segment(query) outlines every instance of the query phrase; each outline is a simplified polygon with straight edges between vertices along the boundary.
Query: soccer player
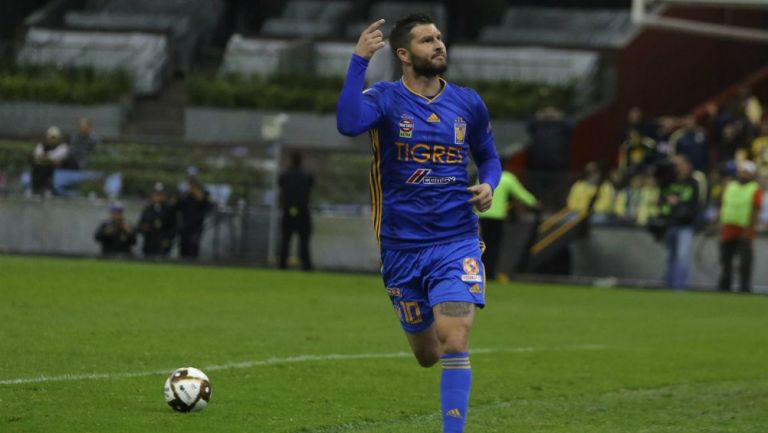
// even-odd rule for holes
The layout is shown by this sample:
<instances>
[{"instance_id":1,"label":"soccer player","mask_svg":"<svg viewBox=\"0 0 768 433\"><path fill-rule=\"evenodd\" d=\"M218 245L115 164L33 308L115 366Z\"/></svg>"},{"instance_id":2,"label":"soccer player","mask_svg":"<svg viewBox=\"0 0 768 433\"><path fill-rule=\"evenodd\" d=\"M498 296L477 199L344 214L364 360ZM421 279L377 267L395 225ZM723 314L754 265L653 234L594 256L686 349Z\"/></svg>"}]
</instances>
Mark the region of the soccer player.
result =
<instances>
[{"instance_id":1,"label":"soccer player","mask_svg":"<svg viewBox=\"0 0 768 433\"><path fill-rule=\"evenodd\" d=\"M383 280L414 354L421 366L430 367L440 361L442 365L440 393L444 433L463 433L467 411L471 381L468 339L476 308L484 306L484 275L475 209L482 212L490 208L493 191L500 179L501 165L495 148L487 109L475 91L448 83L439 76L447 69L447 52L439 30L429 16L416 14L398 21L389 38L392 51L402 66L403 79L393 82L379 82L363 92L365 70L373 54L385 45L381 28L385 20L376 21L363 31L355 49L337 107L337 127L342 134L353 136L370 131L374 154L370 178L374 229L380 242ZM479 184L470 186L467 170L470 154L478 167Z\"/></svg>"}]
</instances>

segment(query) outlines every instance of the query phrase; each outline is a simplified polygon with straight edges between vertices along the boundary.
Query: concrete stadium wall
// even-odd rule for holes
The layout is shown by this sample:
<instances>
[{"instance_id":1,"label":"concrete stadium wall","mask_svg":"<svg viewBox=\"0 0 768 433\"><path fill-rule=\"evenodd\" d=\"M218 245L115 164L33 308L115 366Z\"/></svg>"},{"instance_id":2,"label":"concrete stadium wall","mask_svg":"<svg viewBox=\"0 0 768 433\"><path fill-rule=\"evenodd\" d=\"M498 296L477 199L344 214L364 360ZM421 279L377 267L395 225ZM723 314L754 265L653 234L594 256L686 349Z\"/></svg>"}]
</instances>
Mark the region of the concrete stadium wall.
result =
<instances>
[{"instance_id":1,"label":"concrete stadium wall","mask_svg":"<svg viewBox=\"0 0 768 433\"><path fill-rule=\"evenodd\" d=\"M588 238L578 240L571 245L574 275L594 277L619 277L623 279L652 280L662 281L667 259L667 251L663 243L656 242L647 230L631 227L601 227L592 230ZM719 262L719 246L718 237L706 237L697 233L692 244L692 256L689 283L694 286L714 289L718 283L720 267ZM768 257L768 237L758 237L754 244L753 283L768 292L768 267L762 265ZM738 282L738 277L734 273L734 288Z\"/></svg>"},{"instance_id":2,"label":"concrete stadium wall","mask_svg":"<svg viewBox=\"0 0 768 433\"><path fill-rule=\"evenodd\" d=\"M0 252L35 254L100 255L99 245L93 240L94 233L100 223L109 217L109 204L103 200L72 199L0 198ZM313 222L314 230L311 247L315 265L321 269L356 271L379 271L378 247L371 226L370 216L349 216L315 215ZM206 223L201 250L201 260L243 260L264 266L270 262L268 255L269 235L269 209L253 210L245 221L242 216L223 213L210 217ZM137 222L144 203L140 201L128 201L124 203L126 219L133 224ZM136 255L140 255L141 238L133 250ZM294 245L291 255L297 255L298 249ZM294 236L293 243L299 240Z\"/></svg>"},{"instance_id":3,"label":"concrete stadium wall","mask_svg":"<svg viewBox=\"0 0 768 433\"><path fill-rule=\"evenodd\" d=\"M101 200L0 198L0 252L56 254L99 255L99 248L92 236L100 222L108 217L108 203ZM573 275L577 277L602 278L616 277L621 279L660 284L665 267L666 251L663 245L654 241L650 234L637 227L592 227L589 238L579 239L571 245ZM312 255L317 269L352 271L378 272L380 268L378 246L373 233L369 215L347 216L316 214L313 219ZM231 259L242 261L242 255L250 263L261 266L268 265L269 216L267 209L251 213L246 221L239 216L231 217L221 214L217 223L209 219L203 241L201 256L202 260ZM712 288L716 287L719 270L717 238L695 237L690 283L699 287ZM522 222L507 227L499 269L512 275L530 225ZM761 266L768 254L768 237L759 237L755 244L755 261L754 284L768 292L768 267ZM125 202L127 220L135 223L143 206L142 201ZM298 255L295 236L292 256ZM138 244L133 250L138 253L140 249Z\"/></svg>"},{"instance_id":4,"label":"concrete stadium wall","mask_svg":"<svg viewBox=\"0 0 768 433\"><path fill-rule=\"evenodd\" d=\"M0 102L0 136L43 137L47 128L52 125L59 126L66 135L76 130L80 118L86 117L91 120L96 133L104 137L118 137L126 120L127 110L124 106L117 104L106 104L89 106L18 101L19 102Z\"/></svg>"}]
</instances>

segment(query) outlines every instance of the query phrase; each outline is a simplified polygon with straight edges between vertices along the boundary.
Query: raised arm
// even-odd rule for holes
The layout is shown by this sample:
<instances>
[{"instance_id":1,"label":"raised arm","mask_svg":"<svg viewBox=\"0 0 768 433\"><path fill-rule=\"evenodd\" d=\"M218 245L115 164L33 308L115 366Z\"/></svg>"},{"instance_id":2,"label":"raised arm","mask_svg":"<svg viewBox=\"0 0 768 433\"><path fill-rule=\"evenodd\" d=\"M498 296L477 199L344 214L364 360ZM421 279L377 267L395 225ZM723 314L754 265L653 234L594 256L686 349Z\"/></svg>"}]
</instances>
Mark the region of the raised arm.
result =
<instances>
[{"instance_id":1,"label":"raised arm","mask_svg":"<svg viewBox=\"0 0 768 433\"><path fill-rule=\"evenodd\" d=\"M367 131L378 122L382 114L374 98L377 95L364 95L363 91L365 74L369 61L375 52L384 47L383 34L379 28L386 22L382 19L373 23L362 32L354 53L351 59L346 78L337 103L337 128L342 135L355 136Z\"/></svg>"}]
</instances>

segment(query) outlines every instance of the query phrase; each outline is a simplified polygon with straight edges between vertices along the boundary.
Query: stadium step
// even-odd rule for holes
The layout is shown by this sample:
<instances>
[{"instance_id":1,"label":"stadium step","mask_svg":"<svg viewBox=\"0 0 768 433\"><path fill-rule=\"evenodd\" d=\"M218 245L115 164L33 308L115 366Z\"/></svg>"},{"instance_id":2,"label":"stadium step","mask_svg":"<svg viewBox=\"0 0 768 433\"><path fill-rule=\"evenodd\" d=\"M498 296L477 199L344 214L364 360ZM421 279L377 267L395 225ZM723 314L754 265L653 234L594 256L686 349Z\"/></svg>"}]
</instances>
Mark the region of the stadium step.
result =
<instances>
[{"instance_id":1,"label":"stadium step","mask_svg":"<svg viewBox=\"0 0 768 433\"><path fill-rule=\"evenodd\" d=\"M184 113L186 98L183 79L176 78L165 84L159 95L138 98L135 102L123 131L123 135L132 136L184 137Z\"/></svg>"}]
</instances>

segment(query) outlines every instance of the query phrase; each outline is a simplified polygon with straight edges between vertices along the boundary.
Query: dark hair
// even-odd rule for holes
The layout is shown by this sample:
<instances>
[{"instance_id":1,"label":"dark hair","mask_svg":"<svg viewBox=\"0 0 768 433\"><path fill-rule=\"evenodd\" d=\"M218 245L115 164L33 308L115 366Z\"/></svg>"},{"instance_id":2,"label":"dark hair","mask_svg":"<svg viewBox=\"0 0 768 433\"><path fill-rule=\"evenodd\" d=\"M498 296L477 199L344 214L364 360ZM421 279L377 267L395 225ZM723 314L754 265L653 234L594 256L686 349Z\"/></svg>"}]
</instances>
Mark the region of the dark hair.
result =
<instances>
[{"instance_id":1,"label":"dark hair","mask_svg":"<svg viewBox=\"0 0 768 433\"><path fill-rule=\"evenodd\" d=\"M402 48L408 48L411 41L410 31L417 25L434 24L434 20L428 14L422 13L416 13L407 16L397 21L390 34L389 41L392 52L397 58L397 49Z\"/></svg>"}]
</instances>

